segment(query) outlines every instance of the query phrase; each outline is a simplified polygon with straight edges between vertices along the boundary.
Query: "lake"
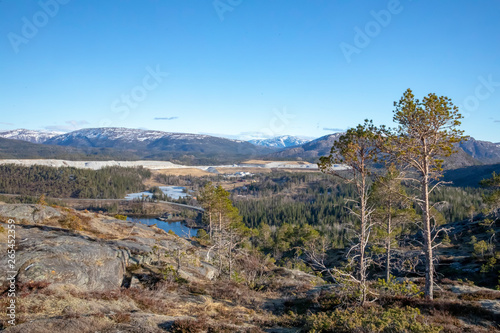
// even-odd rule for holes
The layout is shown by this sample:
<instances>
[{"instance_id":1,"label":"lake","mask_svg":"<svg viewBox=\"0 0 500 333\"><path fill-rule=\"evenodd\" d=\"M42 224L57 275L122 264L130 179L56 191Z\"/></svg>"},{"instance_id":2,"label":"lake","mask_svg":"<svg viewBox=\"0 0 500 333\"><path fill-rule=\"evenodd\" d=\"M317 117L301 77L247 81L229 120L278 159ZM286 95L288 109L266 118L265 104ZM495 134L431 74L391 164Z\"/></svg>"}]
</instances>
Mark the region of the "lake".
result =
<instances>
[{"instance_id":1,"label":"lake","mask_svg":"<svg viewBox=\"0 0 500 333\"><path fill-rule=\"evenodd\" d=\"M156 224L157 227L167 232L171 230L177 235L181 237L187 238L189 237L196 236L198 229L190 228L186 226L181 222L167 222L159 220L155 218L133 217L127 217L127 221L139 222L148 225L152 225Z\"/></svg>"},{"instance_id":2,"label":"lake","mask_svg":"<svg viewBox=\"0 0 500 333\"><path fill-rule=\"evenodd\" d=\"M184 193L184 187L178 186L159 186L160 190L171 198L174 199L184 198L188 196L190 195L186 193ZM125 199L130 200L138 199L142 198L147 197L151 198L154 194L148 191L144 191L146 192L133 193L127 194L125 198Z\"/></svg>"}]
</instances>

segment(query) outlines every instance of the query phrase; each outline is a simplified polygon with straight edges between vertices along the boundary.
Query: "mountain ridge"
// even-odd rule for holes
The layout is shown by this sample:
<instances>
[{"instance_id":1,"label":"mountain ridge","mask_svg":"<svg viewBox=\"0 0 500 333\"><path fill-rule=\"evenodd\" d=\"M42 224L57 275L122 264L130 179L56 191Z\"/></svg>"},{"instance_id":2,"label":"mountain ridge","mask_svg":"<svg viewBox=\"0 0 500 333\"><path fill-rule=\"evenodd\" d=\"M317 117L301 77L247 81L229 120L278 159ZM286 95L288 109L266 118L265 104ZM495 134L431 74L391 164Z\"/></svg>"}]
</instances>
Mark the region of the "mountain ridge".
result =
<instances>
[{"instance_id":1,"label":"mountain ridge","mask_svg":"<svg viewBox=\"0 0 500 333\"><path fill-rule=\"evenodd\" d=\"M51 138L42 144L47 145L67 146L79 148L108 148L133 153L140 159L169 160L183 164L191 164L233 163L238 160L259 156L272 152L271 148L254 145L245 141L217 137L201 134L179 133L123 128L94 128L78 130Z\"/></svg>"},{"instance_id":2,"label":"mountain ridge","mask_svg":"<svg viewBox=\"0 0 500 333\"><path fill-rule=\"evenodd\" d=\"M256 139L247 141L253 144L262 146L278 148L285 148L302 145L312 140L304 139L299 137L288 135L283 135L275 137L266 139Z\"/></svg>"},{"instance_id":3,"label":"mountain ridge","mask_svg":"<svg viewBox=\"0 0 500 333\"><path fill-rule=\"evenodd\" d=\"M489 164L500 163L500 145L491 142L478 140L470 137L468 140L455 144L456 151L458 152L445 159L445 166L447 169L460 168L482 164ZM305 160L311 162L317 161L319 157L329 155L332 146L343 133L337 133L324 136L299 146L286 148L280 151L272 153L265 157L269 158Z\"/></svg>"},{"instance_id":4,"label":"mountain ridge","mask_svg":"<svg viewBox=\"0 0 500 333\"><path fill-rule=\"evenodd\" d=\"M20 128L22 129L18 129L0 132L0 138L19 140L34 143L42 143L51 138L58 135L63 134L62 132L50 131L41 131L24 129Z\"/></svg>"},{"instance_id":5,"label":"mountain ridge","mask_svg":"<svg viewBox=\"0 0 500 333\"><path fill-rule=\"evenodd\" d=\"M343 133L329 134L316 139L295 145L297 137L286 135L255 142L230 139L201 134L166 132L155 130L150 130L110 127L108 128L88 128L62 134L53 132L26 130L22 129L0 132L0 139L5 140L0 143L0 158L53 158L57 157L72 158L108 158L134 160L144 159L151 160L170 160L177 163L188 164L234 163L244 159L258 157L279 160L287 159L317 162L320 156L325 156L329 154L332 146ZM445 164L446 169L461 168L475 165L500 163L500 144L469 138L469 140L456 144L457 153L446 159ZM27 146L20 143L24 141L35 146ZM40 143L44 135L51 137ZM4 139L2 134L10 138ZM58 148L41 148L46 147L60 147Z\"/></svg>"}]
</instances>

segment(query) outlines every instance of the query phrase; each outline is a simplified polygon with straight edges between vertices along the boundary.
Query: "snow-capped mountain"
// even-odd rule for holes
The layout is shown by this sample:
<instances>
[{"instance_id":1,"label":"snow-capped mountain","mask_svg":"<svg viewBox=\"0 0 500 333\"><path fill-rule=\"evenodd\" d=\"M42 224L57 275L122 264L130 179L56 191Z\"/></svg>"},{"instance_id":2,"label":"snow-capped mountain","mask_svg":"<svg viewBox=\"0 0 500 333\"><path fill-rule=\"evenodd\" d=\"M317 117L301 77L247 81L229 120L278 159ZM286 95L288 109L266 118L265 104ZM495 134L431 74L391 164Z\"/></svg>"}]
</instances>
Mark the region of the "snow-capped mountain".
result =
<instances>
[{"instance_id":1,"label":"snow-capped mountain","mask_svg":"<svg viewBox=\"0 0 500 333\"><path fill-rule=\"evenodd\" d=\"M64 145L64 143L80 138L85 138L85 140L102 140L126 142L132 143L133 142L141 142L148 143L163 138L167 138L175 140L196 140L209 138L211 136L205 135L182 133L174 133L152 130L147 130L124 128L118 128L111 127L107 128L91 128L78 130L53 137L49 144L55 144Z\"/></svg>"},{"instance_id":2,"label":"snow-capped mountain","mask_svg":"<svg viewBox=\"0 0 500 333\"><path fill-rule=\"evenodd\" d=\"M256 145L268 147L281 148L286 148L301 145L311 141L306 139L301 138L287 135L275 137L274 138L266 139L250 140L249 142Z\"/></svg>"},{"instance_id":3,"label":"snow-capped mountain","mask_svg":"<svg viewBox=\"0 0 500 333\"><path fill-rule=\"evenodd\" d=\"M44 144L74 147L79 148L107 148L136 154L142 158L155 159L169 159L181 156L192 158L204 157L217 158L224 156L237 156L241 158L271 152L270 148L256 146L244 141L234 140L206 135L183 133L174 133L159 131L123 128L88 128L56 136L44 142Z\"/></svg>"},{"instance_id":4,"label":"snow-capped mountain","mask_svg":"<svg viewBox=\"0 0 500 333\"><path fill-rule=\"evenodd\" d=\"M458 152L445 160L445 168L459 168L483 163L486 164L500 163L500 147L496 144L491 142L476 140L470 137L467 141L455 144ZM295 159L307 160L313 162L317 161L320 156L329 156L332 145L345 133L334 133L317 139L295 147L289 147L271 154L267 156L268 158Z\"/></svg>"},{"instance_id":5,"label":"snow-capped mountain","mask_svg":"<svg viewBox=\"0 0 500 333\"><path fill-rule=\"evenodd\" d=\"M270 157L286 158L293 159L299 158L305 160L316 161L319 156L329 155L332 146L339 138L343 133L336 133L334 134L330 134L294 147L289 147L281 151L271 154Z\"/></svg>"},{"instance_id":6,"label":"snow-capped mountain","mask_svg":"<svg viewBox=\"0 0 500 333\"><path fill-rule=\"evenodd\" d=\"M13 130L0 132L0 137L8 139L20 140L29 142L34 143L42 143L51 138L58 135L62 134L61 132L45 131L39 131L23 129L17 129Z\"/></svg>"}]
</instances>

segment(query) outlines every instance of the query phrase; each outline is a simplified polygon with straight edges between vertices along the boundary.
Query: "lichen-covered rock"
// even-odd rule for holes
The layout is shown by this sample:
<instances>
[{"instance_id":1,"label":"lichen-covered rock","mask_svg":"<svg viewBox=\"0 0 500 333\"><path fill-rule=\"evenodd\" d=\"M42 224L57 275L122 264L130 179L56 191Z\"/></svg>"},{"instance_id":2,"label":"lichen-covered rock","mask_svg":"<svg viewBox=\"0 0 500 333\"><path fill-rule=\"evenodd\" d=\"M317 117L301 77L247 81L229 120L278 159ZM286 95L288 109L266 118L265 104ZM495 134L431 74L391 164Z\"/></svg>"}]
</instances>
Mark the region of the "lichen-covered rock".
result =
<instances>
[{"instance_id":1,"label":"lichen-covered rock","mask_svg":"<svg viewBox=\"0 0 500 333\"><path fill-rule=\"evenodd\" d=\"M20 205L0 204L0 216L4 221L12 217L16 222L16 260L14 269L17 273L16 282L21 283L43 281L58 285L72 285L84 291L102 291L115 289L129 285L132 277L126 268L132 265L144 265L151 272L156 271L164 265L176 267L177 253L183 254L179 275L190 281L213 279L217 272L216 268L202 260L199 249L193 246L189 241L176 236L172 236L157 228L115 219L96 214L79 212L67 209L59 209L38 205ZM3 231L0 235L0 252L7 253L7 233ZM79 219L77 231L69 228L70 224L63 224L69 217ZM8 256L2 256L0 260L1 267L7 267ZM7 285L7 279L5 275L0 282L3 291ZM6 231L8 225L0 223Z\"/></svg>"},{"instance_id":2,"label":"lichen-covered rock","mask_svg":"<svg viewBox=\"0 0 500 333\"><path fill-rule=\"evenodd\" d=\"M73 235L69 232L46 227L25 227L17 226L16 235L18 246L16 253L17 282L24 283L35 281L46 281L53 284L71 284L88 291L99 291L120 288L125 270L124 260L121 256L121 252L105 244L86 237ZM1 267L7 267L6 256L0 258Z\"/></svg>"},{"instance_id":3,"label":"lichen-covered rock","mask_svg":"<svg viewBox=\"0 0 500 333\"><path fill-rule=\"evenodd\" d=\"M26 221L30 223L39 223L45 220L53 218L59 218L63 214L56 209L51 207L40 205L16 204L4 204L0 206L0 215L1 217L13 219L17 222Z\"/></svg>"}]
</instances>

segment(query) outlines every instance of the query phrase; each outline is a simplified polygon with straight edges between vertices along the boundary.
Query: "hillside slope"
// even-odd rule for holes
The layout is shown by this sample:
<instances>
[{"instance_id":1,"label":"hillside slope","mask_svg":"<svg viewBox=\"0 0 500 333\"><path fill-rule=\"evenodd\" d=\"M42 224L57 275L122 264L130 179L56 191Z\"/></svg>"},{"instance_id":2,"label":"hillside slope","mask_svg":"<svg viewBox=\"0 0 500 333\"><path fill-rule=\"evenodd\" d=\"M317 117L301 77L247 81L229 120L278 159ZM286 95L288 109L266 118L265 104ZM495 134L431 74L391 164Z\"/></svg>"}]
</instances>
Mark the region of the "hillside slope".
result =
<instances>
[{"instance_id":1,"label":"hillside slope","mask_svg":"<svg viewBox=\"0 0 500 333\"><path fill-rule=\"evenodd\" d=\"M117 151L132 153L143 159L170 160L182 162L188 164L196 164L214 162L233 162L238 159L250 158L271 152L273 149L254 145L248 142L204 135L155 131L121 128L95 128L80 130L57 136L48 140L43 144L50 145L67 146L79 148L111 148Z\"/></svg>"},{"instance_id":2,"label":"hillside slope","mask_svg":"<svg viewBox=\"0 0 500 333\"><path fill-rule=\"evenodd\" d=\"M0 132L0 138L11 139L25 141L33 143L42 143L51 138L58 135L62 134L61 132L47 131L39 131L23 129L17 129L13 130Z\"/></svg>"},{"instance_id":3,"label":"hillside slope","mask_svg":"<svg viewBox=\"0 0 500 333\"><path fill-rule=\"evenodd\" d=\"M479 141L471 138L467 141L456 145L457 153L445 159L445 169L453 169L482 164L500 163L500 145L494 143L483 141ZM287 148L281 151L269 154L268 158L306 160L312 162L317 162L319 157L329 155L332 146L343 133L338 133L327 135L299 146Z\"/></svg>"},{"instance_id":4,"label":"hillside slope","mask_svg":"<svg viewBox=\"0 0 500 333\"><path fill-rule=\"evenodd\" d=\"M79 148L45 145L27 142L19 140L0 138L0 159L56 159L79 160L111 160L115 159L126 160L135 160L139 158L132 153L128 152L121 152L119 153L111 149L105 148L87 148L83 149Z\"/></svg>"}]
</instances>

